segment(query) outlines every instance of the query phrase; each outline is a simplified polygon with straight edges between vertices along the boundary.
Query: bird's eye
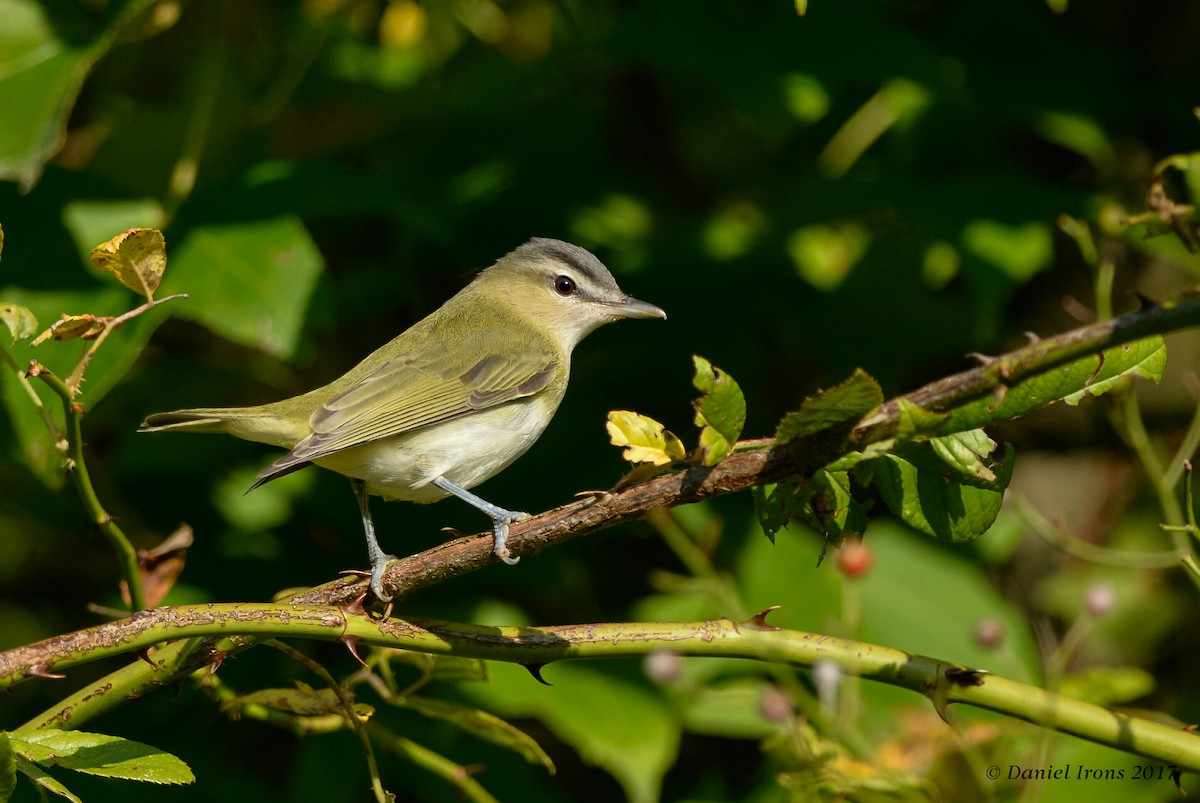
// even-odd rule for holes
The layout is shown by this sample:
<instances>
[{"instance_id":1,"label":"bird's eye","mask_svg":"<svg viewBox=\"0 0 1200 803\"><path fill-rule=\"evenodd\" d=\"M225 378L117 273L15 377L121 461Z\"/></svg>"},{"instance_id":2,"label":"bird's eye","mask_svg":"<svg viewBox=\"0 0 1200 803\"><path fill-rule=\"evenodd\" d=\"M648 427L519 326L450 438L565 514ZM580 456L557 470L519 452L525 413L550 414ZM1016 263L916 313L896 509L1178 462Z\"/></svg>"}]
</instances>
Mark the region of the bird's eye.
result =
<instances>
[{"instance_id":1,"label":"bird's eye","mask_svg":"<svg viewBox=\"0 0 1200 803\"><path fill-rule=\"evenodd\" d=\"M576 282L568 276L564 275L559 275L554 280L554 289L559 295L564 297L573 295L577 290Z\"/></svg>"}]
</instances>

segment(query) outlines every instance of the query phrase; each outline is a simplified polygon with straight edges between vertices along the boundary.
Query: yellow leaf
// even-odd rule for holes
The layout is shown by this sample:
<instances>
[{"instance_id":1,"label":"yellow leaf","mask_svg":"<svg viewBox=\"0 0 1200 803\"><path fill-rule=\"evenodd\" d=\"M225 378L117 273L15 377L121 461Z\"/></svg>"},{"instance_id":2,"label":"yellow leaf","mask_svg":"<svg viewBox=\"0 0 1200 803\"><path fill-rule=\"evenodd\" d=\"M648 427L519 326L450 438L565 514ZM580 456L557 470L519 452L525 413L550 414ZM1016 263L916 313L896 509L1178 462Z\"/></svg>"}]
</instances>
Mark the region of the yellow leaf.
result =
<instances>
[{"instance_id":1,"label":"yellow leaf","mask_svg":"<svg viewBox=\"0 0 1200 803\"><path fill-rule=\"evenodd\" d=\"M648 417L630 411L618 410L609 413L606 426L611 442L618 447L624 447L623 457L633 463L648 463L658 466L684 460L686 453L681 441L660 423Z\"/></svg>"},{"instance_id":2,"label":"yellow leaf","mask_svg":"<svg viewBox=\"0 0 1200 803\"><path fill-rule=\"evenodd\" d=\"M89 258L93 266L114 276L125 286L151 300L160 283L166 264L165 239L159 230L147 228L133 228L94 248Z\"/></svg>"},{"instance_id":3,"label":"yellow leaf","mask_svg":"<svg viewBox=\"0 0 1200 803\"><path fill-rule=\"evenodd\" d=\"M31 342L34 347L52 338L59 341L69 340L81 338L88 339L98 336L108 325L108 319L99 317L92 314L72 315L65 314L57 321Z\"/></svg>"}]
</instances>

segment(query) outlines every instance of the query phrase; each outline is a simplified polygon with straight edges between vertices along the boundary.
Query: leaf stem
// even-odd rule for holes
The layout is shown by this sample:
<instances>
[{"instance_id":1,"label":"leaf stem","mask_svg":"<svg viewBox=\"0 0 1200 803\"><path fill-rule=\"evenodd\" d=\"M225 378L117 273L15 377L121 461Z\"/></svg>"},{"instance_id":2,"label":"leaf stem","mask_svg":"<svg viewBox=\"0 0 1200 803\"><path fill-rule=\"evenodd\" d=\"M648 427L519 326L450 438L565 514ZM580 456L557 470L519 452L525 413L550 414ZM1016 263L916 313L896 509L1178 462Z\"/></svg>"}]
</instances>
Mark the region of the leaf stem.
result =
<instances>
[{"instance_id":1,"label":"leaf stem","mask_svg":"<svg viewBox=\"0 0 1200 803\"><path fill-rule=\"evenodd\" d=\"M83 415L83 408L75 401L72 389L51 371L36 362L30 369L29 374L43 381L61 400L63 404L68 446L69 472L88 517L103 533L116 553L120 570L129 590L131 610L135 612L147 607L136 550L113 518L104 508L93 486L83 453L83 440L81 423Z\"/></svg>"}]
</instances>

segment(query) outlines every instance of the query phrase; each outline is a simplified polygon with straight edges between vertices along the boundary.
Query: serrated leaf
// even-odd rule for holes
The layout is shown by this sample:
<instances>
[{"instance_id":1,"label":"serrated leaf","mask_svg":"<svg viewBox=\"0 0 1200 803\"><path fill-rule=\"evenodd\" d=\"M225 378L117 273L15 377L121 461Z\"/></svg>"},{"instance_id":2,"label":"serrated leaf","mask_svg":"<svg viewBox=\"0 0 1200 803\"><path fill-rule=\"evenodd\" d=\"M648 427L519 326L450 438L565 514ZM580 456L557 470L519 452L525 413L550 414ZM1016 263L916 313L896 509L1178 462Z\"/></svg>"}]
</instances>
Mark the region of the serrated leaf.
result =
<instances>
[{"instance_id":1,"label":"serrated leaf","mask_svg":"<svg viewBox=\"0 0 1200 803\"><path fill-rule=\"evenodd\" d=\"M113 276L127 287L151 300L160 283L167 263L165 240L161 231L151 228L132 228L93 249L89 257L90 263L96 268Z\"/></svg>"},{"instance_id":2,"label":"serrated leaf","mask_svg":"<svg viewBox=\"0 0 1200 803\"><path fill-rule=\"evenodd\" d=\"M989 457L998 445L982 429L977 429L932 439L930 444L934 452L941 460L961 474L989 482L995 482L996 476L990 467Z\"/></svg>"},{"instance_id":3,"label":"serrated leaf","mask_svg":"<svg viewBox=\"0 0 1200 803\"><path fill-rule=\"evenodd\" d=\"M394 699L396 705L413 710L425 716L447 722L478 738L514 752L531 764L542 766L552 775L556 770L551 758L531 736L504 720L484 710L427 697L408 697Z\"/></svg>"},{"instance_id":4,"label":"serrated leaf","mask_svg":"<svg viewBox=\"0 0 1200 803\"><path fill-rule=\"evenodd\" d=\"M806 399L798 410L787 414L779 423L775 437L777 442L781 444L800 437L807 436L828 428L859 420L883 402L883 392L873 378L859 368L848 379L833 387L822 391Z\"/></svg>"},{"instance_id":5,"label":"serrated leaf","mask_svg":"<svg viewBox=\"0 0 1200 803\"><path fill-rule=\"evenodd\" d=\"M703 465L714 466L727 456L740 436L745 423L746 405L744 396L736 381L725 372L709 363L705 358L695 355L693 359L695 370L693 386L703 395L692 403L695 409L695 424L701 428L700 449Z\"/></svg>"},{"instance_id":6,"label":"serrated leaf","mask_svg":"<svg viewBox=\"0 0 1200 803\"><path fill-rule=\"evenodd\" d=\"M681 441L660 423L651 418L631 411L619 410L609 412L606 428L613 445L624 448L623 457L633 463L649 463L656 466L664 465L685 459L686 452Z\"/></svg>"},{"instance_id":7,"label":"serrated leaf","mask_svg":"<svg viewBox=\"0 0 1200 803\"><path fill-rule=\"evenodd\" d=\"M60 342L76 339L90 339L99 335L108 324L108 320L89 313L78 315L69 315L64 313L58 320L32 341L31 345L36 346L41 344L52 338Z\"/></svg>"},{"instance_id":8,"label":"serrated leaf","mask_svg":"<svg viewBox=\"0 0 1200 803\"><path fill-rule=\"evenodd\" d=\"M1088 356L1011 386L998 393L955 408L937 431L942 434L975 429L993 422L1017 417L1056 401L1071 399L1075 404L1085 395L1097 396L1111 389L1125 376L1141 376L1158 382L1166 362L1166 349L1161 337L1155 336L1106 350L1099 355Z\"/></svg>"},{"instance_id":9,"label":"serrated leaf","mask_svg":"<svg viewBox=\"0 0 1200 803\"><path fill-rule=\"evenodd\" d=\"M1007 446L1003 462L987 466L996 478L990 481L955 471L930 442L910 442L897 445L893 452L874 462L871 480L890 510L914 528L940 540L957 543L969 542L979 537L990 527L999 511L1014 463L1012 448Z\"/></svg>"},{"instance_id":10,"label":"serrated leaf","mask_svg":"<svg viewBox=\"0 0 1200 803\"><path fill-rule=\"evenodd\" d=\"M1165 342L1159 337L1128 344L1103 352L1103 361L1099 369L1089 380L1084 388L1063 398L1068 405L1077 406L1085 396L1097 397L1109 391L1127 377L1139 376L1159 383L1166 365L1167 355Z\"/></svg>"},{"instance_id":11,"label":"serrated leaf","mask_svg":"<svg viewBox=\"0 0 1200 803\"><path fill-rule=\"evenodd\" d=\"M49 791L74 803L83 803L80 799L68 790L66 786L49 774L41 767L17 754L16 759L17 769L39 787L44 790ZM42 794L42 800L46 796Z\"/></svg>"},{"instance_id":12,"label":"serrated leaf","mask_svg":"<svg viewBox=\"0 0 1200 803\"><path fill-rule=\"evenodd\" d=\"M855 499L851 491L849 473L844 471L832 472L823 469L814 475L805 490L806 504L804 509L805 519L811 526L830 540L837 542L847 533L862 533L865 528L867 505Z\"/></svg>"},{"instance_id":13,"label":"serrated leaf","mask_svg":"<svg viewBox=\"0 0 1200 803\"><path fill-rule=\"evenodd\" d=\"M10 333L13 343L29 338L37 329L37 320L33 313L25 307L14 304L0 303L0 323L4 324Z\"/></svg>"},{"instance_id":14,"label":"serrated leaf","mask_svg":"<svg viewBox=\"0 0 1200 803\"><path fill-rule=\"evenodd\" d=\"M0 732L0 803L7 803L14 791L16 784L16 756L7 732Z\"/></svg>"},{"instance_id":15,"label":"serrated leaf","mask_svg":"<svg viewBox=\"0 0 1200 803\"><path fill-rule=\"evenodd\" d=\"M897 406L899 427L895 438L901 440L907 440L922 435L933 434L948 417L947 413L939 413L926 410L902 397L897 399Z\"/></svg>"},{"instance_id":16,"label":"serrated leaf","mask_svg":"<svg viewBox=\"0 0 1200 803\"><path fill-rule=\"evenodd\" d=\"M190 769L182 760L155 747L112 735L55 729L45 729L34 731L21 731L10 734L13 745L18 754L39 764L50 766L56 765L89 774L162 784L178 784L194 782L195 778Z\"/></svg>"}]
</instances>

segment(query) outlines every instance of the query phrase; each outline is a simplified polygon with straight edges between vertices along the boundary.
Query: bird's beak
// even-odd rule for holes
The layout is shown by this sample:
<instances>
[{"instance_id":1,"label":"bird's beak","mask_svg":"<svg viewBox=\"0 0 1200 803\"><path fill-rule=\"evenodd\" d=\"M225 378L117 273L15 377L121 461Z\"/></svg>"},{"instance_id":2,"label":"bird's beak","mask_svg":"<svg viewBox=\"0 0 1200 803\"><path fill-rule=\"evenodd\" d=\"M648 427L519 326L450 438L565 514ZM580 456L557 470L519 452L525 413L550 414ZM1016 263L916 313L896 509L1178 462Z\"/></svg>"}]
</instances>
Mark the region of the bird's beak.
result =
<instances>
[{"instance_id":1,"label":"bird's beak","mask_svg":"<svg viewBox=\"0 0 1200 803\"><path fill-rule=\"evenodd\" d=\"M652 304L627 296L622 301L604 302L605 311L616 317L649 319L653 318L666 319L667 315L664 310Z\"/></svg>"}]
</instances>

